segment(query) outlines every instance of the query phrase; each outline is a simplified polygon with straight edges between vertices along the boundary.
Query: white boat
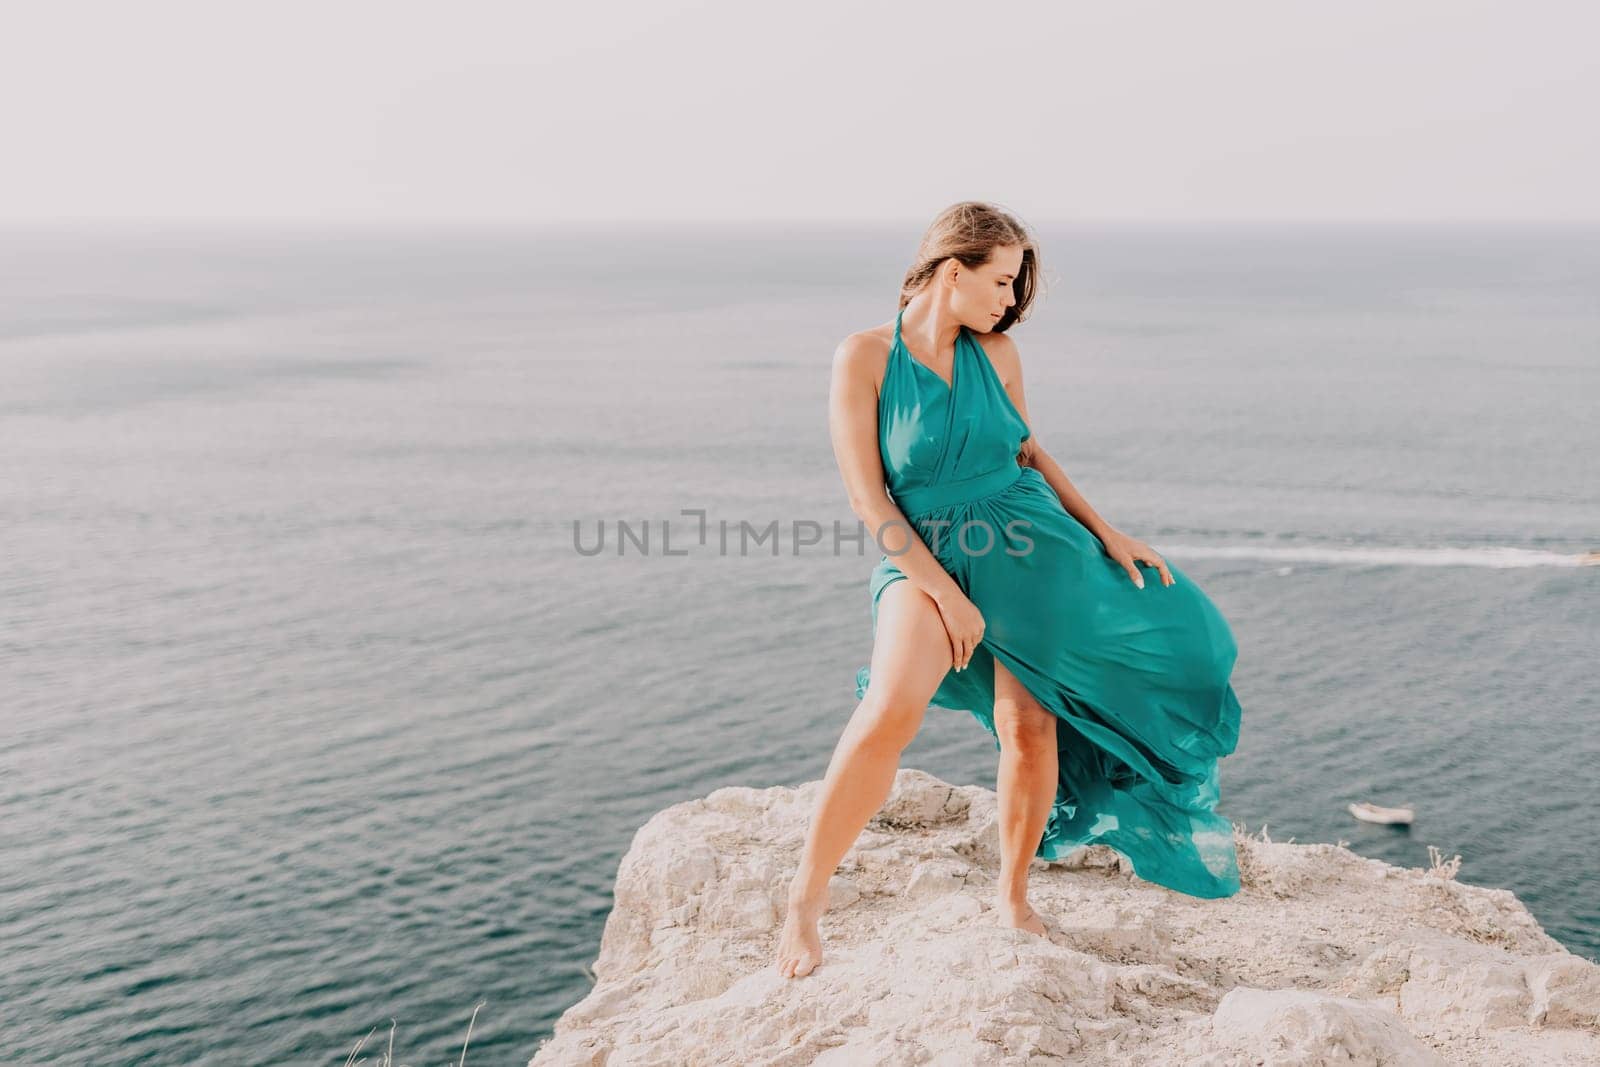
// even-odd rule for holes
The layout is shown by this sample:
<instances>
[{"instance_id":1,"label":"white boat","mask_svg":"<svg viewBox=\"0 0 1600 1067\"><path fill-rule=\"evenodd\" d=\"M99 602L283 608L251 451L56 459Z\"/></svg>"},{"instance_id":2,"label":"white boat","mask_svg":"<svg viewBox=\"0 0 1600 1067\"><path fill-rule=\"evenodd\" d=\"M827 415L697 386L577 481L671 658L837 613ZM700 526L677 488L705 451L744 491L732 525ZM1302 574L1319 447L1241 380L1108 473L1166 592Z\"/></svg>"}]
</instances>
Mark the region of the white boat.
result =
<instances>
[{"instance_id":1,"label":"white boat","mask_svg":"<svg viewBox=\"0 0 1600 1067\"><path fill-rule=\"evenodd\" d=\"M1367 803L1352 803L1347 806L1349 812L1357 819L1373 823L1396 825L1410 825L1414 818L1414 809L1410 807L1384 807Z\"/></svg>"}]
</instances>

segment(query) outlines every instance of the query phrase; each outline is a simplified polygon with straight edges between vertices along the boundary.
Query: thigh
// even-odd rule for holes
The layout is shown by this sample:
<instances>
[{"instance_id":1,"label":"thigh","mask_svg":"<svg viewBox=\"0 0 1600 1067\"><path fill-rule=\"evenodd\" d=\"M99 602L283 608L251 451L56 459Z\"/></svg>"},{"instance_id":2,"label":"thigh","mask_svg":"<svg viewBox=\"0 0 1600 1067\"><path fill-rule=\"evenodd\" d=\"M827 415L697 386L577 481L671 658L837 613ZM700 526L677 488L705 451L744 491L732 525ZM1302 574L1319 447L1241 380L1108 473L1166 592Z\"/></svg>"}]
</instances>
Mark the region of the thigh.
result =
<instances>
[{"instance_id":1,"label":"thigh","mask_svg":"<svg viewBox=\"0 0 1600 1067\"><path fill-rule=\"evenodd\" d=\"M948 634L933 598L906 579L898 579L885 586L879 594L877 622L866 698L885 708L912 712L920 716L954 662Z\"/></svg>"},{"instance_id":2,"label":"thigh","mask_svg":"<svg viewBox=\"0 0 1600 1067\"><path fill-rule=\"evenodd\" d=\"M998 657L994 657L994 675L995 701L993 719L997 735L1003 746L1011 742L1055 737L1056 716L1044 708Z\"/></svg>"}]
</instances>

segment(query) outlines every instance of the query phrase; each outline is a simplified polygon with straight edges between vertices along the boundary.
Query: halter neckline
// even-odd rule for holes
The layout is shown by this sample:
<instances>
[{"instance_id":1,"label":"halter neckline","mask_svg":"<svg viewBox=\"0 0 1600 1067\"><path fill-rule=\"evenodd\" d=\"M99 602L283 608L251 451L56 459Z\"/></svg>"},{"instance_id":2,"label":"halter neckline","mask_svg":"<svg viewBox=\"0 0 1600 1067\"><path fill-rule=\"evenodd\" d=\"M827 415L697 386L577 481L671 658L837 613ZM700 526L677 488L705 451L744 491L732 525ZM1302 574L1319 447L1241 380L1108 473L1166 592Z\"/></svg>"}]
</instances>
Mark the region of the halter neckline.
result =
<instances>
[{"instance_id":1,"label":"halter neckline","mask_svg":"<svg viewBox=\"0 0 1600 1067\"><path fill-rule=\"evenodd\" d=\"M961 341L967 332L965 324L960 326L954 348L952 362L951 379L948 383L933 369L912 356L902 339L901 324L905 307L901 307L896 317L893 346L901 351L910 362L926 371L944 386L947 393L953 393L959 373L958 368L961 350Z\"/></svg>"}]
</instances>

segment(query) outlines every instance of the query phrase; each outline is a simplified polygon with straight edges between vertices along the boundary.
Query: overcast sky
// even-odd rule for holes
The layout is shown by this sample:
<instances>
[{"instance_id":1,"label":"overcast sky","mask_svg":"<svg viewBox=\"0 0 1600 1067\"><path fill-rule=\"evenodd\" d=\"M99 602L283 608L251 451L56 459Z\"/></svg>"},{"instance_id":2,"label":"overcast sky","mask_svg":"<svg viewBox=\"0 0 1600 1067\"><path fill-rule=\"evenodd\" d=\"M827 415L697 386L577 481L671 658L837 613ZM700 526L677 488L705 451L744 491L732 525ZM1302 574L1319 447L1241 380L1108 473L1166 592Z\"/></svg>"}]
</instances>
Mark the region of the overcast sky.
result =
<instances>
[{"instance_id":1,"label":"overcast sky","mask_svg":"<svg viewBox=\"0 0 1600 1067\"><path fill-rule=\"evenodd\" d=\"M111 217L384 220L884 219L922 221L954 199L993 199L1034 223L1101 220L1600 220L1600 2L1445 0L972 3L632 3L188 2L44 0L0 8L0 222Z\"/></svg>"}]
</instances>

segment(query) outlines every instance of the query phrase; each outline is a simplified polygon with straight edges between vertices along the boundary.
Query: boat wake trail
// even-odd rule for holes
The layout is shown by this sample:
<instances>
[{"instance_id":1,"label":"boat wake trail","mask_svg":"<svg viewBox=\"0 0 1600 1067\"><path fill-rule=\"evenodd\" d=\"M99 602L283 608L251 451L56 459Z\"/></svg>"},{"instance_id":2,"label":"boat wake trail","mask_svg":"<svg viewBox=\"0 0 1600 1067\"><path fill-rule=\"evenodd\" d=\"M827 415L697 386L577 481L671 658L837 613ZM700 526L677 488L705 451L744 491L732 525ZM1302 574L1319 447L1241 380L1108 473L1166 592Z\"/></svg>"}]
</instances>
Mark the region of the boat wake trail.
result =
<instances>
[{"instance_id":1,"label":"boat wake trail","mask_svg":"<svg viewBox=\"0 0 1600 1067\"><path fill-rule=\"evenodd\" d=\"M1158 551L1181 562L1187 559L1238 559L1280 563L1303 562L1343 565L1444 566L1468 566L1498 569L1540 567L1575 567L1600 564L1600 552L1568 553L1506 547L1437 547L1423 548L1339 546L1236 546L1152 544Z\"/></svg>"}]
</instances>

